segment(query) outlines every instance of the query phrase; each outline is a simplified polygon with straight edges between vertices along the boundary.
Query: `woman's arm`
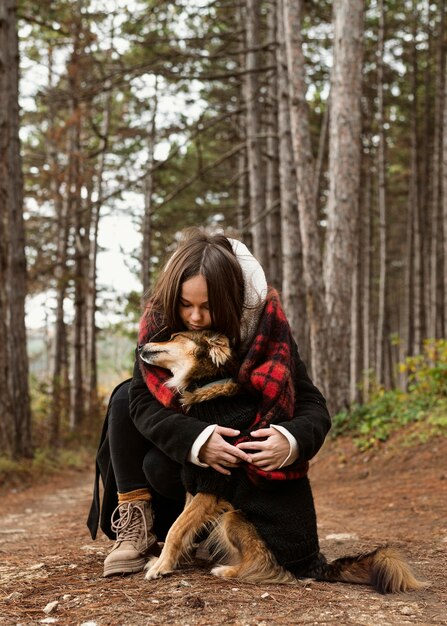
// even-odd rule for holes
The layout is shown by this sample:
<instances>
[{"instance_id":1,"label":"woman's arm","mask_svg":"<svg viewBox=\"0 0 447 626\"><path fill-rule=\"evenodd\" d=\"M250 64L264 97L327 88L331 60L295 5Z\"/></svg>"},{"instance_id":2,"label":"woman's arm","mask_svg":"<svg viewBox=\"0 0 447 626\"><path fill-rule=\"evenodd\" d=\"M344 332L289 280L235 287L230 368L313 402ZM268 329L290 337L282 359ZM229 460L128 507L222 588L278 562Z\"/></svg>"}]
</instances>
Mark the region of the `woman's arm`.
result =
<instances>
[{"instance_id":1,"label":"woman's arm","mask_svg":"<svg viewBox=\"0 0 447 626\"><path fill-rule=\"evenodd\" d=\"M294 382L295 396L294 419L279 424L294 436L298 444L298 458L302 460L309 460L315 456L321 447L331 426L331 420L324 397L308 376L306 368L299 355L297 346L294 341L292 354L295 366L295 378Z\"/></svg>"},{"instance_id":2,"label":"woman's arm","mask_svg":"<svg viewBox=\"0 0 447 626\"><path fill-rule=\"evenodd\" d=\"M166 408L158 402L150 392L141 374L139 366L136 359L133 373L133 377L129 389L130 416L139 432L147 439L173 460L181 464L185 462L193 442L206 426L198 420Z\"/></svg>"},{"instance_id":3,"label":"woman's arm","mask_svg":"<svg viewBox=\"0 0 447 626\"><path fill-rule=\"evenodd\" d=\"M310 379L305 366L299 355L295 341L292 355L294 360L295 370L294 384L295 392L295 399L294 416L290 421L286 421L266 429L261 429L252 433L253 438L261 437L264 441L254 441L238 444L239 447L249 453L254 464L267 471L271 471L287 465L298 459L303 460L310 460L319 450L331 426L331 422L324 397ZM289 438L281 432L282 428L289 434Z\"/></svg>"},{"instance_id":4,"label":"woman's arm","mask_svg":"<svg viewBox=\"0 0 447 626\"><path fill-rule=\"evenodd\" d=\"M141 374L137 359L136 360L131 384L129 389L130 415L136 427L141 434L169 457L180 464L184 464L187 460L192 446L197 438L209 425L195 418L164 407L158 402L150 392ZM247 454L224 441L223 436L235 437L239 431L217 426L209 441L206 454L200 459L221 473L229 473L222 465L230 465L237 458L244 460L248 459Z\"/></svg>"}]
</instances>

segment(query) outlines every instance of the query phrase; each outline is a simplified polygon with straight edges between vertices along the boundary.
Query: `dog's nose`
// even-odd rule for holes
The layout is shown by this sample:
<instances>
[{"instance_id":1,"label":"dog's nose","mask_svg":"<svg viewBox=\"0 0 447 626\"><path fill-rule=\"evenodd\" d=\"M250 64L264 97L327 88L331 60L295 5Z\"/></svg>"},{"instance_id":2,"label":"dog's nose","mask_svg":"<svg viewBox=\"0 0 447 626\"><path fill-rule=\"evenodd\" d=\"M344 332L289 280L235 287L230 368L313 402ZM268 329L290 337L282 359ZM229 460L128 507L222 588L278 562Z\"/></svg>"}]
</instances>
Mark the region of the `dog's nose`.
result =
<instances>
[{"instance_id":1,"label":"dog's nose","mask_svg":"<svg viewBox=\"0 0 447 626\"><path fill-rule=\"evenodd\" d=\"M137 348L137 349L140 354L143 349L145 344L139 344Z\"/></svg>"}]
</instances>

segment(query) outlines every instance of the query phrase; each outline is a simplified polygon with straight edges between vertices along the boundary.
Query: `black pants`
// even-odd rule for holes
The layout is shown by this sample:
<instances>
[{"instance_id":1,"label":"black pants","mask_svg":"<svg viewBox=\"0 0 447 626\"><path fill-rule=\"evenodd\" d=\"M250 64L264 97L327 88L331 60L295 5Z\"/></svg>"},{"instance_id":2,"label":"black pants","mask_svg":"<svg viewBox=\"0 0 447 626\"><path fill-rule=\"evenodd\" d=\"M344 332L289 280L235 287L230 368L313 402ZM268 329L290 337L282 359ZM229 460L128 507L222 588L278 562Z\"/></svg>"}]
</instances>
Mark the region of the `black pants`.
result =
<instances>
[{"instance_id":1,"label":"black pants","mask_svg":"<svg viewBox=\"0 0 447 626\"><path fill-rule=\"evenodd\" d=\"M122 385L112 398L109 413L108 431L111 460L115 476L118 492L123 493L142 488L149 488L153 496L153 505L155 517L155 530L160 541L164 539L165 534L182 510L185 498L185 490L180 479L181 467L148 441L136 428L130 417L128 392L130 383Z\"/></svg>"}]
</instances>

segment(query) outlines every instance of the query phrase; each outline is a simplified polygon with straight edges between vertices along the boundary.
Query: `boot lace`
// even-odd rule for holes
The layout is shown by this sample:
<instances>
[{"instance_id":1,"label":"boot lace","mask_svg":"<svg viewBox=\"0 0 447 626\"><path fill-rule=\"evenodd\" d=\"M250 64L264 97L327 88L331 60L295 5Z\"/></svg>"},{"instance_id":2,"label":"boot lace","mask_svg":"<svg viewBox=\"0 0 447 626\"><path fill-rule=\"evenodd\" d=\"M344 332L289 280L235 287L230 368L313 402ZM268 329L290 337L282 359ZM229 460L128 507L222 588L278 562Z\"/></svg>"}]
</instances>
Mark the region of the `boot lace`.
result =
<instances>
[{"instance_id":1,"label":"boot lace","mask_svg":"<svg viewBox=\"0 0 447 626\"><path fill-rule=\"evenodd\" d=\"M143 522L145 538L145 543L148 544L148 533L147 522L143 506L139 503L120 503L112 513L111 529L116 533L116 541L129 541L133 542L139 540L141 529L140 515ZM117 513L119 513L118 519L114 519Z\"/></svg>"}]
</instances>

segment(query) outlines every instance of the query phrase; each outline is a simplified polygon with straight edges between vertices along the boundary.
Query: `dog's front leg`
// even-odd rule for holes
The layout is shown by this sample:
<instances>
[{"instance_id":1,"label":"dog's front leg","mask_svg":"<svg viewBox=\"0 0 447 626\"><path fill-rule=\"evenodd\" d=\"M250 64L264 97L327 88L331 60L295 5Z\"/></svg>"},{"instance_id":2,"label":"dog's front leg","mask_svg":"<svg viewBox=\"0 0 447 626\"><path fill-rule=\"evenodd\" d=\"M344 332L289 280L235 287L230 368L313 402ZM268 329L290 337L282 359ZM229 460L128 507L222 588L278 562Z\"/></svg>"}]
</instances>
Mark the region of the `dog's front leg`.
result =
<instances>
[{"instance_id":1,"label":"dog's front leg","mask_svg":"<svg viewBox=\"0 0 447 626\"><path fill-rule=\"evenodd\" d=\"M182 556L189 556L195 538L203 526L213 525L220 515L227 511L233 510L232 504L213 495L204 493L199 493L192 498L188 493L185 508L169 531L163 549L159 558L148 563L145 579L155 579L167 574L176 569Z\"/></svg>"}]
</instances>

